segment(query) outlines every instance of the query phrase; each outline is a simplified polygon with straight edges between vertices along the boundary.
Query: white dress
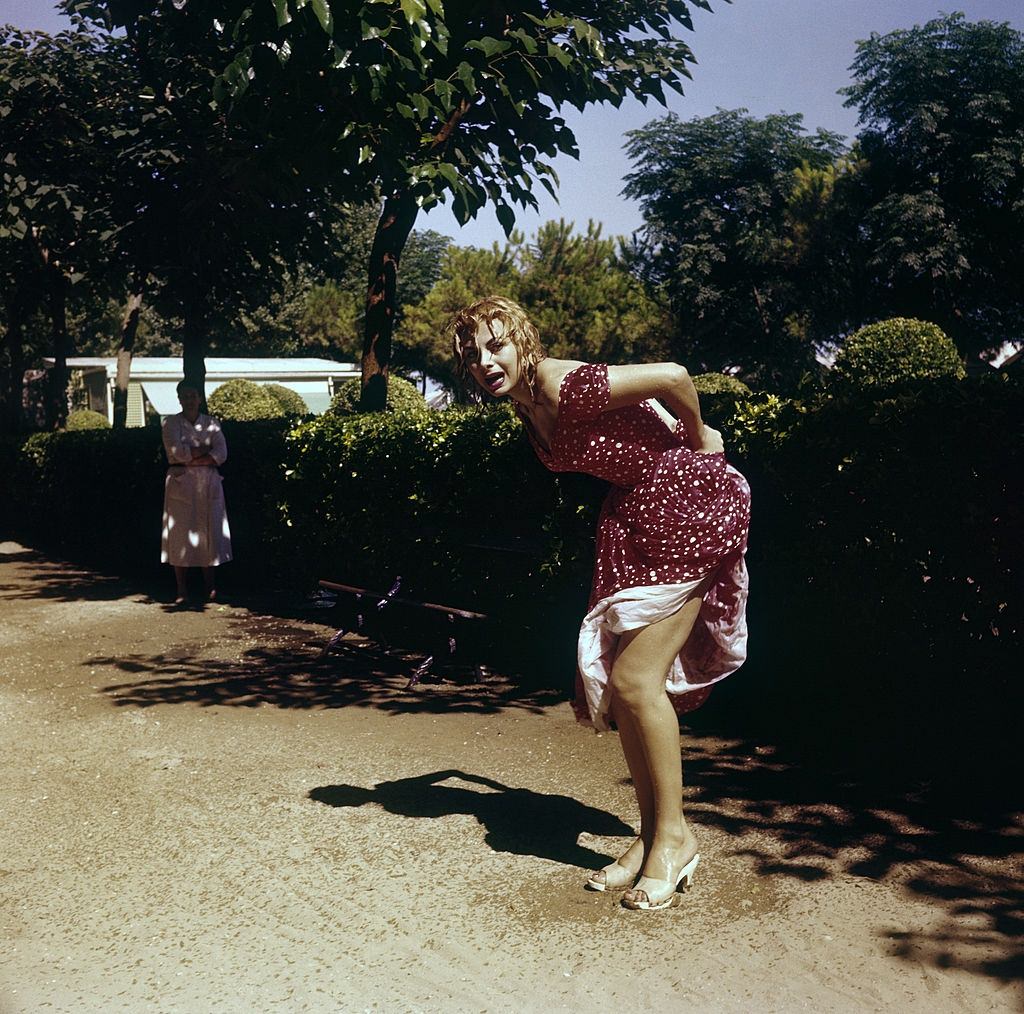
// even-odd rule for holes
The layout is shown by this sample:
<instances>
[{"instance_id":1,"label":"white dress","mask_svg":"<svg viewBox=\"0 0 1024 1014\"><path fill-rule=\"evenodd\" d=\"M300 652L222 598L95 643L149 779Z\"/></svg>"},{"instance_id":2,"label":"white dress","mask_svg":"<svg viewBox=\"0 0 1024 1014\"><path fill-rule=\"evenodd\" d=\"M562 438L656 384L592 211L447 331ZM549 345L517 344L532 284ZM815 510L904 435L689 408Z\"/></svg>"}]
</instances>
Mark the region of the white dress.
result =
<instances>
[{"instance_id":1,"label":"white dress","mask_svg":"<svg viewBox=\"0 0 1024 1014\"><path fill-rule=\"evenodd\" d=\"M161 550L161 562L183 567L215 567L232 559L230 531L225 507L221 477L216 467L186 465L193 457L193 448L207 454L220 466L227 458L226 444L218 419L200 413L193 425L182 413L164 419L162 427L163 442L168 462L165 488Z\"/></svg>"}]
</instances>

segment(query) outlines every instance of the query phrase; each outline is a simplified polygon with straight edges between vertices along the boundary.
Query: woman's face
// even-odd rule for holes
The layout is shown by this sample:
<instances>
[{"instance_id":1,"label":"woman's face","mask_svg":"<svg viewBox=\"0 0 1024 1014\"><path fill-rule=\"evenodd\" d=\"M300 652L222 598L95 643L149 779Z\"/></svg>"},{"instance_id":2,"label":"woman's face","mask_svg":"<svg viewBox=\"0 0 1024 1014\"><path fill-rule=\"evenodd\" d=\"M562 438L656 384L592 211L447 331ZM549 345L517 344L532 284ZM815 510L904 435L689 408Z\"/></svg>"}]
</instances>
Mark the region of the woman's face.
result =
<instances>
[{"instance_id":1,"label":"woman's face","mask_svg":"<svg viewBox=\"0 0 1024 1014\"><path fill-rule=\"evenodd\" d=\"M178 399L184 414L190 421L194 421L197 417L199 413L200 403L200 396L198 390L186 387L181 389L178 395Z\"/></svg>"},{"instance_id":2,"label":"woman's face","mask_svg":"<svg viewBox=\"0 0 1024 1014\"><path fill-rule=\"evenodd\" d=\"M480 387L495 397L507 395L518 385L521 378L521 368L519 354L515 346L505 335L505 325L499 318L479 324L473 343L465 348L464 355L469 373Z\"/></svg>"}]
</instances>

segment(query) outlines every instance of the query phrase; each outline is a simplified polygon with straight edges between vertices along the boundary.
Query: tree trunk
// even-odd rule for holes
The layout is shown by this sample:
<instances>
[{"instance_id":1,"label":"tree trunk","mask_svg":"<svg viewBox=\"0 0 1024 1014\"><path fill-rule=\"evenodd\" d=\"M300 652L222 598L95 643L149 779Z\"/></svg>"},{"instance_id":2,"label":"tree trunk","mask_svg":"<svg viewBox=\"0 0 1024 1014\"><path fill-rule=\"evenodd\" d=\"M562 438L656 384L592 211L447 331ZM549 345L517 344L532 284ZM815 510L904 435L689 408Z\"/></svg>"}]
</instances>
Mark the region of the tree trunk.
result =
<instances>
[{"instance_id":1,"label":"tree trunk","mask_svg":"<svg viewBox=\"0 0 1024 1014\"><path fill-rule=\"evenodd\" d=\"M121 323L113 406L113 428L122 429L126 428L128 390L133 352L143 297L143 281L138 277L127 297Z\"/></svg>"},{"instance_id":2,"label":"tree trunk","mask_svg":"<svg viewBox=\"0 0 1024 1014\"><path fill-rule=\"evenodd\" d=\"M49 378L46 414L48 428L54 430L62 428L66 424L68 412L68 376L67 359L72 350L66 319L66 303L68 282L59 267L51 264L47 273L47 306L51 322L51 331L54 362Z\"/></svg>"},{"instance_id":3,"label":"tree trunk","mask_svg":"<svg viewBox=\"0 0 1024 1014\"><path fill-rule=\"evenodd\" d=\"M24 324L29 311L29 303L22 291L14 291L8 294L5 307L6 329L4 343L7 349L7 360L2 392L3 408L2 429L14 435L22 429L25 358L24 353Z\"/></svg>"},{"instance_id":4,"label":"tree trunk","mask_svg":"<svg viewBox=\"0 0 1024 1014\"><path fill-rule=\"evenodd\" d=\"M391 356L392 337L396 307L396 286L401 255L418 213L418 206L411 195L401 192L386 199L375 234L370 256L362 365L362 393L360 407L362 411L382 411L386 406L388 372Z\"/></svg>"},{"instance_id":5,"label":"tree trunk","mask_svg":"<svg viewBox=\"0 0 1024 1014\"><path fill-rule=\"evenodd\" d=\"M754 299L758 317L765 335L770 341L772 337L772 329L768 319L763 300L760 292L756 284L752 283L751 288Z\"/></svg>"},{"instance_id":6,"label":"tree trunk","mask_svg":"<svg viewBox=\"0 0 1024 1014\"><path fill-rule=\"evenodd\" d=\"M201 411L206 412L205 387L206 374L205 361L208 343L208 316L204 299L195 299L184 307L183 328L182 334L183 342L183 377L196 386L200 394Z\"/></svg>"}]
</instances>

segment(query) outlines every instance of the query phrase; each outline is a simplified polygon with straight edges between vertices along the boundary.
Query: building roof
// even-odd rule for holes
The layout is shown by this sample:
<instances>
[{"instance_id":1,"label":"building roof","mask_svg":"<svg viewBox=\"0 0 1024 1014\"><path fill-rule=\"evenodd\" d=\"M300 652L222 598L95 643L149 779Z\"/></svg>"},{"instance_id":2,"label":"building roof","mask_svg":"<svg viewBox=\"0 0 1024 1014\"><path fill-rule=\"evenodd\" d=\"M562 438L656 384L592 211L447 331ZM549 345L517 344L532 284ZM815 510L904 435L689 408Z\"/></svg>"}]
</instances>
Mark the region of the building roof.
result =
<instances>
[{"instance_id":1,"label":"building roof","mask_svg":"<svg viewBox=\"0 0 1024 1014\"><path fill-rule=\"evenodd\" d=\"M250 377L299 378L314 376L352 376L360 373L360 365L316 358L206 357L205 362L207 379ZM155 357L137 356L132 358L131 375L133 380L161 380L180 379L183 374L182 358L178 357ZM67 364L69 369L96 370L104 368L109 378L116 376L117 357L68 357ZM54 361L51 356L45 360L46 366L52 366Z\"/></svg>"}]
</instances>

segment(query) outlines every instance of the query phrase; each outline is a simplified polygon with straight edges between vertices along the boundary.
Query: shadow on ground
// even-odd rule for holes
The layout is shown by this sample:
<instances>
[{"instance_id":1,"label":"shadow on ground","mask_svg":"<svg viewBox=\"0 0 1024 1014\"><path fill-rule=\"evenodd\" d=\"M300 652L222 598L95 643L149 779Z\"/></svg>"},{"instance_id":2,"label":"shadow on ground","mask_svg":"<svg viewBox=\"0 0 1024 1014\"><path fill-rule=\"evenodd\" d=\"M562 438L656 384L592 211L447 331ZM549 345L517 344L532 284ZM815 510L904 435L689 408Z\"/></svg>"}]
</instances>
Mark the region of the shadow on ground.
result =
<instances>
[{"instance_id":1,"label":"shadow on ground","mask_svg":"<svg viewBox=\"0 0 1024 1014\"><path fill-rule=\"evenodd\" d=\"M564 695L552 689L526 690L514 678L496 674L481 675L474 665L445 665L436 671L445 677L428 676L414 688L408 688L410 675L424 655L395 648L387 649L361 638L349 637L332 656L320 657L325 635L278 618L249 616L230 619L231 631L223 637L227 644L257 627L261 645L242 651L234 662L204 656L201 645L184 645L167 654L145 655L91 656L81 663L91 668L104 666L142 677L102 688L117 706L147 707L159 704L179 704L253 707L261 705L289 708L371 707L394 714L463 712L490 714L510 708L536 712L563 699Z\"/></svg>"},{"instance_id":2,"label":"shadow on ground","mask_svg":"<svg viewBox=\"0 0 1024 1014\"><path fill-rule=\"evenodd\" d=\"M859 879L885 882L930 906L940 917L925 929L880 923L875 930L881 952L912 964L957 969L1011 983L1024 979L1024 965L1018 944L1024 925L1024 881L1021 876L1024 830L1020 814L937 795L923 784L916 793L886 794L868 784L787 757L772 746L706 736L688 744L689 814L698 827L718 829L730 844L723 853L752 860L755 875L776 881L785 877L807 883ZM377 806L411 820L454 814L471 814L486 830L486 842L497 852L531 855L582 868L598 868L613 858L577 844L579 832L623 837L623 849L632 832L621 820L568 797L512 788L488 778L456 770L446 770L371 785L323 785L310 791L309 798L333 807Z\"/></svg>"},{"instance_id":3,"label":"shadow on ground","mask_svg":"<svg viewBox=\"0 0 1024 1014\"><path fill-rule=\"evenodd\" d=\"M62 602L97 601L112 601L148 594L158 590L151 581L135 588L122 577L106 576L70 563L59 563L33 550L22 547L15 543L7 542L0 544L0 562L7 564L32 564L30 573L20 572L17 581L0 584L0 600L12 601L39 598Z\"/></svg>"},{"instance_id":4,"label":"shadow on ground","mask_svg":"<svg viewBox=\"0 0 1024 1014\"><path fill-rule=\"evenodd\" d=\"M1024 881L1021 870L1024 826L1005 801L1017 802L1019 786L998 784L997 772L949 795L947 772L936 766L933 784L921 781L900 793L891 787L910 784L878 759L844 767L842 757L854 734L821 753L795 746L791 728L818 718L811 699L790 719L791 727L762 722L775 739L730 739L742 725L737 716L751 708L751 695L737 681L735 702L696 721L687 745L690 811L698 824L719 829L760 876L814 882L853 878L886 881L931 905L943 917L938 927L879 926L879 948L909 962L958 969L1008 982L1024 979L1024 962L1018 944L1024 925ZM164 653L91 656L82 665L112 667L126 678L103 689L115 707L173 704L307 708L373 707L389 713L494 713L511 707L536 712L565 698L558 690L529 691L505 676L470 683L473 673L453 671L454 680L406 691L407 674L420 657L352 639L341 656L318 662L325 629L302 621L330 619L302 608L301 600L279 600L231 599L253 611L230 615L216 638L217 650L236 641L240 647L236 659L211 658L201 639ZM605 836L630 833L618 819L568 798L511 788L476 775L449 770L365 787L347 785L321 786L309 796L332 807L376 804L411 820L446 813L472 813L486 829L488 843L497 851L533 855L581 867L600 865L607 859L575 843L581 829ZM19 547L2 556L19 570L18 581L0 586L0 600L107 601L153 593L163 599L167 587L134 584L49 560ZM969 740L945 741L931 751L951 766L969 757ZM439 783L457 779L471 787Z\"/></svg>"},{"instance_id":5,"label":"shadow on ground","mask_svg":"<svg viewBox=\"0 0 1024 1014\"><path fill-rule=\"evenodd\" d=\"M581 830L596 835L631 835L633 828L608 812L585 805L570 797L510 787L492 779L452 769L396 780L381 782L369 789L351 785L322 786L309 791L309 798L333 807L358 807L374 803L393 814L413 818L433 818L455 814L474 816L486 830L485 842L497 852L534 856L577 867L596 868L608 862L608 857L576 843ZM440 784L449 781L461 781L474 787Z\"/></svg>"},{"instance_id":6,"label":"shadow on ground","mask_svg":"<svg viewBox=\"0 0 1024 1014\"><path fill-rule=\"evenodd\" d=\"M807 759L788 758L776 748L744 741L699 740L688 748L690 812L698 824L718 828L737 844L731 853L751 858L759 875L817 881L850 877L892 882L945 913L940 929L925 933L903 926L878 928L882 947L891 955L942 968L959 968L1008 982L1024 979L1024 962L1018 945L1024 926L1024 825L1021 814L966 794L956 799L923 783L915 792L892 794L871 785L869 772L838 774Z\"/></svg>"}]
</instances>

